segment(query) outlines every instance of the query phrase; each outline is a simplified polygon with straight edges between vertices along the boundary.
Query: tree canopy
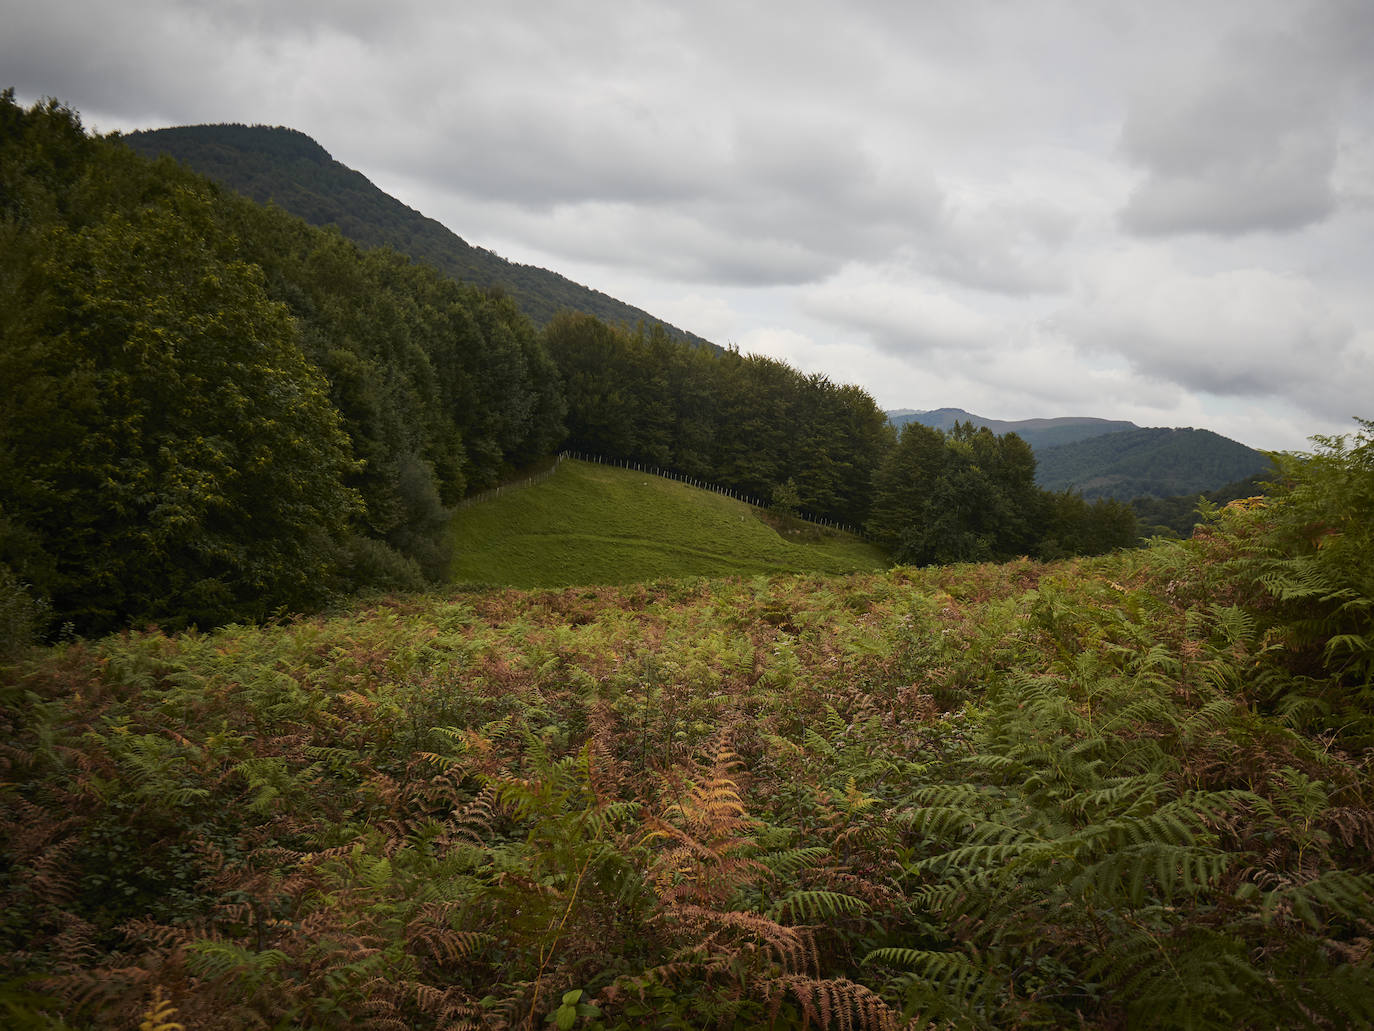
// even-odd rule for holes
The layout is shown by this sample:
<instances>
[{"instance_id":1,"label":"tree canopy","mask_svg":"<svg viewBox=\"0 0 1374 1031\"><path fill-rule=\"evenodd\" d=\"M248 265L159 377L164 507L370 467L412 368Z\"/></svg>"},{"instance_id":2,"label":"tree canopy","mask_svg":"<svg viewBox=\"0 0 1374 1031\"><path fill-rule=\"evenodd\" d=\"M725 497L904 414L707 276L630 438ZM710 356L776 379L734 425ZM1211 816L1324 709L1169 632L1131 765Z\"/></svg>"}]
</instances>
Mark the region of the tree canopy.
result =
<instances>
[{"instance_id":1,"label":"tree canopy","mask_svg":"<svg viewBox=\"0 0 1374 1031\"><path fill-rule=\"evenodd\" d=\"M446 506L556 446L563 436L561 384L534 328L506 299L458 284L390 251L363 252L339 236L221 190L165 159L152 163L110 140L88 136L75 113L52 100L23 110L8 91L0 101L0 381L0 563L77 632L98 632L141 621L209 625L317 605L333 591L366 586L416 586L445 574Z\"/></svg>"},{"instance_id":2,"label":"tree canopy","mask_svg":"<svg viewBox=\"0 0 1374 1031\"><path fill-rule=\"evenodd\" d=\"M1135 518L1128 506L1110 500L1091 505L1072 492L1054 494L1035 488L1036 458L1028 445L1014 433L997 435L987 428L959 422L948 432L909 421L876 474L869 532L890 549L897 562L924 565L972 561L1002 561L1025 554L1053 558L1074 554L1098 554L1135 543Z\"/></svg>"},{"instance_id":3,"label":"tree canopy","mask_svg":"<svg viewBox=\"0 0 1374 1031\"><path fill-rule=\"evenodd\" d=\"M1021 439L961 424L947 433L913 425L899 440L869 393L764 357L690 344L658 324L618 325L566 310L539 331L504 291L462 284L387 248L364 251L343 236L219 187L165 157L149 161L113 139L87 135L75 113L53 100L22 109L9 90L0 99L0 374L0 583L24 592L60 626L92 634L143 622L205 626L307 608L356 588L416 588L448 575L450 507L564 445L721 484L805 515L867 528L899 561L923 563L1071 553L1132 543L1131 515L1034 490L1035 457ZM319 162L306 137L283 136L284 160Z\"/></svg>"},{"instance_id":4,"label":"tree canopy","mask_svg":"<svg viewBox=\"0 0 1374 1031\"><path fill-rule=\"evenodd\" d=\"M859 387L837 385L823 375L808 375L772 358L699 348L670 338L660 327L617 328L586 314L563 313L545 329L544 339L563 376L568 406L568 446L611 457L641 461L715 482L765 500L790 479L796 487L800 509L813 515L859 525L867 516L874 472L891 444L891 430L873 398Z\"/></svg>"}]
</instances>

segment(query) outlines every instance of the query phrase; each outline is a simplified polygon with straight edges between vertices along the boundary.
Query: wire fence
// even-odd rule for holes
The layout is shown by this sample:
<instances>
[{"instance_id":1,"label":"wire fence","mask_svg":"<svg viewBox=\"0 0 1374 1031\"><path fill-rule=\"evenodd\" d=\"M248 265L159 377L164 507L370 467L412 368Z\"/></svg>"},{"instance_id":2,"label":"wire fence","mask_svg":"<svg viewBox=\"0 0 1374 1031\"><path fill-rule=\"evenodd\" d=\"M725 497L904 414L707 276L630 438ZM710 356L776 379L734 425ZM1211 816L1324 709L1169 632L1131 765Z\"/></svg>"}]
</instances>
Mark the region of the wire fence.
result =
<instances>
[{"instance_id":1,"label":"wire fence","mask_svg":"<svg viewBox=\"0 0 1374 1031\"><path fill-rule=\"evenodd\" d=\"M503 493L544 482L555 474L564 460L571 459L630 470L669 479L731 498L760 509L771 509L769 502L750 494L651 464L614 458L578 451L563 451L557 455L553 466L534 475L504 484L464 499L454 507L461 509L493 499ZM818 527L845 532L866 539L866 533L850 524L800 511L788 512L791 517Z\"/></svg>"},{"instance_id":2,"label":"wire fence","mask_svg":"<svg viewBox=\"0 0 1374 1031\"><path fill-rule=\"evenodd\" d=\"M565 458L570 457L566 451L556 456L554 463L550 468L516 481L511 481L463 499L453 507L457 510L465 509L501 496L503 493L531 486L546 481L554 475Z\"/></svg>"}]
</instances>

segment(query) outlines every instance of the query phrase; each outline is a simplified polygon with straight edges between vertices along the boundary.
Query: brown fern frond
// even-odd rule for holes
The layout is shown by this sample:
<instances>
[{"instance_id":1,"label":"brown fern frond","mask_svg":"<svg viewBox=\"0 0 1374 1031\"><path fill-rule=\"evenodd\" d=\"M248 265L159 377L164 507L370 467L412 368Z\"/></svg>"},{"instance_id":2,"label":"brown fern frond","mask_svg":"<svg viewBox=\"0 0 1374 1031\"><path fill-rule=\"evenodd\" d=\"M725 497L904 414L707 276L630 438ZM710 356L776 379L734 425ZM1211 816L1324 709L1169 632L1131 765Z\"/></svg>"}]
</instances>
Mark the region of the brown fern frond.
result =
<instances>
[{"instance_id":1,"label":"brown fern frond","mask_svg":"<svg viewBox=\"0 0 1374 1031\"><path fill-rule=\"evenodd\" d=\"M463 841L476 845L482 845L489 837L499 809L500 784L495 781L489 781L482 786L477 795L454 811L447 820L447 836L450 841Z\"/></svg>"},{"instance_id":2,"label":"brown fern frond","mask_svg":"<svg viewBox=\"0 0 1374 1031\"><path fill-rule=\"evenodd\" d=\"M452 925L453 916L462 910L462 903L448 901L426 903L405 928L405 939L411 953L427 955L441 964L453 963L470 955L491 939L490 935L480 932L455 930Z\"/></svg>"},{"instance_id":3,"label":"brown fern frond","mask_svg":"<svg viewBox=\"0 0 1374 1031\"><path fill-rule=\"evenodd\" d=\"M790 993L802 1007L804 1019L815 1022L820 1028L835 1028L839 1031L896 1031L901 1027L899 1012L895 1011L878 995L863 985L841 978L822 980L795 975L782 978L771 984Z\"/></svg>"},{"instance_id":4,"label":"brown fern frond","mask_svg":"<svg viewBox=\"0 0 1374 1031\"><path fill-rule=\"evenodd\" d=\"M185 924L173 925L163 924L147 918L134 919L119 925L119 932L130 942L136 942L145 950L152 953L169 954L182 948L191 941L209 936L201 931L209 929Z\"/></svg>"},{"instance_id":5,"label":"brown fern frond","mask_svg":"<svg viewBox=\"0 0 1374 1031\"><path fill-rule=\"evenodd\" d=\"M721 930L728 930L757 938L771 949L775 960L785 970L798 971L807 969L815 970L820 966L814 938L809 928L786 926L756 913L732 910L718 910L686 904L674 912L676 917L703 927L715 927ZM734 943L719 950L708 948L707 952L715 952L716 957L732 958L739 953L739 944L736 938ZM709 946L722 939L718 936L703 938L702 943Z\"/></svg>"},{"instance_id":6,"label":"brown fern frond","mask_svg":"<svg viewBox=\"0 0 1374 1031\"><path fill-rule=\"evenodd\" d=\"M441 988L418 982L404 982L420 1012L434 1020L440 1031L475 1031L483 1026L481 1006L465 990L456 986Z\"/></svg>"},{"instance_id":7,"label":"brown fern frond","mask_svg":"<svg viewBox=\"0 0 1374 1031\"><path fill-rule=\"evenodd\" d=\"M1359 807L1334 807L1326 810L1323 815L1325 820L1336 832L1343 844L1349 847L1362 849L1366 855L1374 854L1374 809Z\"/></svg>"}]
</instances>

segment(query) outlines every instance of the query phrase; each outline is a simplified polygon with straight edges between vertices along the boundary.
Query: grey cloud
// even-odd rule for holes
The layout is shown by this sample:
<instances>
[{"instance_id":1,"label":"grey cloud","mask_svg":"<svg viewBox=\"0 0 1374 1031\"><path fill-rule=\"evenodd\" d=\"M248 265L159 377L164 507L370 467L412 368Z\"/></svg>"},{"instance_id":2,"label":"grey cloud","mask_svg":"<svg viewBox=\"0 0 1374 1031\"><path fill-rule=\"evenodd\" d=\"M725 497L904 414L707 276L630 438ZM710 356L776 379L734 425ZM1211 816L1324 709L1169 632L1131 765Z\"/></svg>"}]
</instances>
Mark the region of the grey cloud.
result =
<instances>
[{"instance_id":1,"label":"grey cloud","mask_svg":"<svg viewBox=\"0 0 1374 1031\"><path fill-rule=\"evenodd\" d=\"M1194 276L1168 267L1152 256L1131 255L1110 264L1077 302L1054 317L1051 327L1075 343L1084 355L1114 355L1124 360L1139 373L1189 391L1200 391L1220 397L1257 398L1298 397L1316 412L1316 398L1331 387L1333 370L1352 366L1358 346L1357 330L1309 280L1255 268Z\"/></svg>"},{"instance_id":2,"label":"grey cloud","mask_svg":"<svg viewBox=\"0 0 1374 1031\"><path fill-rule=\"evenodd\" d=\"M1121 214L1127 228L1144 235L1199 231L1226 235L1258 230L1291 230L1327 217L1334 206L1330 180L1336 155L1336 128L1320 97L1307 90L1264 88L1254 80L1207 84L1194 95L1181 98L1160 97L1139 104L1125 127L1126 152L1149 169L1146 177Z\"/></svg>"},{"instance_id":3,"label":"grey cloud","mask_svg":"<svg viewBox=\"0 0 1374 1031\"><path fill-rule=\"evenodd\" d=\"M615 103L582 103L575 117L564 110L544 110L523 102L494 116L470 115L455 120L450 142L409 171L468 198L470 205L497 204L505 231L529 236L580 258L656 271L701 282L806 283L833 272L847 261L877 259L927 239L942 216L943 198L932 178L917 168L892 175L852 129L819 119L724 118L709 130L659 128L652 123L660 114L630 111Z\"/></svg>"},{"instance_id":4,"label":"grey cloud","mask_svg":"<svg viewBox=\"0 0 1374 1031\"><path fill-rule=\"evenodd\" d=\"M853 370L910 368L912 380L1038 406L1048 398L1180 396L1179 411L1199 412L1215 398L1287 398L1311 412L1355 405L1371 365L1374 130L1374 3L1361 0L1158 0L1147 7L1047 0L837 5L821 0L744 4L727 0L453 5L431 0L127 0L49 0L11 6L0 42L0 72L25 100L55 95L103 130L222 120L290 125L469 241L570 274L612 294L630 283L664 297L733 286L739 322L713 332L739 341L756 329L755 305L814 323L816 360L834 346ZM964 382L938 368L948 355L979 354ZM1052 342L1027 343L1050 311L1060 312Z\"/></svg>"},{"instance_id":5,"label":"grey cloud","mask_svg":"<svg viewBox=\"0 0 1374 1031\"><path fill-rule=\"evenodd\" d=\"M996 347L1007 328L994 315L964 301L938 284L898 269L851 267L843 274L810 289L800 303L801 310L812 317L841 328L866 335L879 350L907 357L932 356L951 351L966 357Z\"/></svg>"},{"instance_id":6,"label":"grey cloud","mask_svg":"<svg viewBox=\"0 0 1374 1031\"><path fill-rule=\"evenodd\" d=\"M1194 232L1234 235L1257 231L1290 231L1328 218L1337 203L1331 182L1338 154L1339 115L1353 85L1361 76L1374 40L1374 19L1368 6L1349 2L1254 7L1256 26L1224 33L1217 45L1174 68L1161 64L1156 78L1133 98L1122 132L1123 152L1146 173L1121 213L1123 226L1140 236Z\"/></svg>"}]
</instances>

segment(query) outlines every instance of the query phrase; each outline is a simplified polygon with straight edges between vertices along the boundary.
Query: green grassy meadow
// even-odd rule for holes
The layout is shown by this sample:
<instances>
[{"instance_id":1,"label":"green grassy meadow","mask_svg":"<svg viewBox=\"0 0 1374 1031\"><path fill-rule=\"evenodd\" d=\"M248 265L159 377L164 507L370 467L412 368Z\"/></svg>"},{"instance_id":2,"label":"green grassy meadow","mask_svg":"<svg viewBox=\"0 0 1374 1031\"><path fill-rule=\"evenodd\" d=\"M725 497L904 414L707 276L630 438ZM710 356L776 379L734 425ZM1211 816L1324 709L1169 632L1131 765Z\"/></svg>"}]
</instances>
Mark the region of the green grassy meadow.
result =
<instances>
[{"instance_id":1,"label":"green grassy meadow","mask_svg":"<svg viewBox=\"0 0 1374 1031\"><path fill-rule=\"evenodd\" d=\"M851 535L800 525L785 537L759 518L751 505L656 475L566 459L551 478L529 487L511 489L500 496L458 512L452 528L456 553L451 575L454 582L534 588L618 584L693 577L749 576L791 572L840 573L876 571L887 565L882 550Z\"/></svg>"}]
</instances>

